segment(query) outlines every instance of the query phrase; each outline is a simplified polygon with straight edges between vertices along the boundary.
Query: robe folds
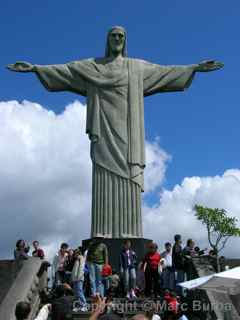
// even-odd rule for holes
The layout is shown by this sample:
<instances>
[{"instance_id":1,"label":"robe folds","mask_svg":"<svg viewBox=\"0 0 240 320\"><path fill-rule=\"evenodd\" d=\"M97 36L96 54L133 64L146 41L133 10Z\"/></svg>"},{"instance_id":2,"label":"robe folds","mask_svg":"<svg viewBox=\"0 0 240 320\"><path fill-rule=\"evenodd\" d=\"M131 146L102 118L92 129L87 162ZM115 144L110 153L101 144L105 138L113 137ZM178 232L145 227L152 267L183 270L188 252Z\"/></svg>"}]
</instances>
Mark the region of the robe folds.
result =
<instances>
[{"instance_id":1,"label":"robe folds","mask_svg":"<svg viewBox=\"0 0 240 320\"><path fill-rule=\"evenodd\" d=\"M159 92L182 91L190 85L194 75L194 65L184 66L162 66L137 59L123 58L120 64L112 62L109 58L99 58L76 61L61 65L35 66L36 73L43 85L50 91L70 91L87 97L87 110L86 131L91 141L91 157L93 164L92 217L92 228L91 233L92 237L101 236L113 238L136 237L142 237L141 193L144 189L143 174L145 163L144 111L144 96L152 95Z\"/></svg>"}]
</instances>

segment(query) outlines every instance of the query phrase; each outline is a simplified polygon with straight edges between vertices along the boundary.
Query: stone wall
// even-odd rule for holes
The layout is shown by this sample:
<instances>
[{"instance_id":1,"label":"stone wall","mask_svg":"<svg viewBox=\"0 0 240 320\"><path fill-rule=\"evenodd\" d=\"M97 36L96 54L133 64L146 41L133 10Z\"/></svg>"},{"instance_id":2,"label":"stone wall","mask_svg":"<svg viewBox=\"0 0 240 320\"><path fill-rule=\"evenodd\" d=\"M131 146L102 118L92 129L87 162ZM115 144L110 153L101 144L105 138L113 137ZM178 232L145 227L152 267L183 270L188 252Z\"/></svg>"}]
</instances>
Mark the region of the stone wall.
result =
<instances>
[{"instance_id":1,"label":"stone wall","mask_svg":"<svg viewBox=\"0 0 240 320\"><path fill-rule=\"evenodd\" d=\"M4 260L0 261L0 305L10 288L16 278L18 273L20 270L22 265L21 263L17 263L13 260Z\"/></svg>"},{"instance_id":2,"label":"stone wall","mask_svg":"<svg viewBox=\"0 0 240 320\"><path fill-rule=\"evenodd\" d=\"M29 320L34 318L38 310L40 302L40 293L47 285L47 271L48 263L43 261L38 258L29 258L28 260L16 261L1 262L2 267L1 269L2 271L0 281L4 283L4 288L1 295L2 299L0 305L0 319L16 320L14 315L16 303L20 301L26 301L30 303L32 311ZM10 272L6 272L8 267Z\"/></svg>"}]
</instances>

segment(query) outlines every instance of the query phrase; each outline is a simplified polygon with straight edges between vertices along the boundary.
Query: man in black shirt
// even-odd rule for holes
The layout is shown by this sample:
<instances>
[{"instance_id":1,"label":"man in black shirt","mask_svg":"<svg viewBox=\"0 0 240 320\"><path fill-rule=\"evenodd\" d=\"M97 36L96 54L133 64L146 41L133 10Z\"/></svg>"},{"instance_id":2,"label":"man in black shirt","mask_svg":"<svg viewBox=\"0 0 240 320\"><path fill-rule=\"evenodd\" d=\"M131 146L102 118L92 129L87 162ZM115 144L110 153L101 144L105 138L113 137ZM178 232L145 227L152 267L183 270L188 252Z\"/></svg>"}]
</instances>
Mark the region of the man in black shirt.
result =
<instances>
[{"instance_id":1,"label":"man in black shirt","mask_svg":"<svg viewBox=\"0 0 240 320\"><path fill-rule=\"evenodd\" d=\"M74 296L70 294L72 293L70 289L64 285L60 285L56 287L55 292L54 291L55 296L52 301L52 310L51 319L54 320L72 320L72 313L74 301Z\"/></svg>"},{"instance_id":2,"label":"man in black shirt","mask_svg":"<svg viewBox=\"0 0 240 320\"><path fill-rule=\"evenodd\" d=\"M172 254L172 260L173 266L175 270L175 275L176 289L181 295L181 289L178 285L178 283L184 282L184 259L183 252L181 244L182 242L181 237L182 236L178 234L174 236L175 244L173 245Z\"/></svg>"}]
</instances>

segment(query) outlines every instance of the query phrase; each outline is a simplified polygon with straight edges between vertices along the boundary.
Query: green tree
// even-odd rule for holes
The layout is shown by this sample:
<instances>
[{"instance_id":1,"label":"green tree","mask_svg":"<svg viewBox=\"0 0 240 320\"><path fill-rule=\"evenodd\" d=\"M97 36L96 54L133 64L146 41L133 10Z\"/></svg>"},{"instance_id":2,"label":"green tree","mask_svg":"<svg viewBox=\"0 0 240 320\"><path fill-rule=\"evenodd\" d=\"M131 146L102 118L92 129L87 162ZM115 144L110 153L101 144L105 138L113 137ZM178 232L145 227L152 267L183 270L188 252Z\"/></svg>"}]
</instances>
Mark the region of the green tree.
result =
<instances>
[{"instance_id":1,"label":"green tree","mask_svg":"<svg viewBox=\"0 0 240 320\"><path fill-rule=\"evenodd\" d=\"M204 207L200 205L195 205L194 210L195 208L195 216L206 226L207 230L209 244L214 251L216 255L217 259L217 266L218 272L220 271L219 254L223 249L226 245L229 238L235 236L235 237L240 236L240 230L237 226L237 218L233 217L229 217L224 209L212 208Z\"/></svg>"}]
</instances>

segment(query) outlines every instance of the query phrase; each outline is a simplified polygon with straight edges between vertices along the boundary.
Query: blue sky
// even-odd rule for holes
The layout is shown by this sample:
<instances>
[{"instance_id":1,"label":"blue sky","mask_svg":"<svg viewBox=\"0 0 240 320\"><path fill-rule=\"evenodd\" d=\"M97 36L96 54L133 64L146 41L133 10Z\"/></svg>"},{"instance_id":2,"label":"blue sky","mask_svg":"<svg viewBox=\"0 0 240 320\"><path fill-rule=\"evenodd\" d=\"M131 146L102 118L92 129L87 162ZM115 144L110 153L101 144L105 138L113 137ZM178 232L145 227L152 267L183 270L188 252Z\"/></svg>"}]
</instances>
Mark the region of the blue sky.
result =
<instances>
[{"instance_id":1,"label":"blue sky","mask_svg":"<svg viewBox=\"0 0 240 320\"><path fill-rule=\"evenodd\" d=\"M217 59L225 62L225 69L212 73L197 74L192 86L187 92L156 95L145 99L145 112L146 136L150 141L159 135L161 147L173 157L166 175L165 187L170 188L187 176L204 176L222 174L226 169L239 167L240 150L239 145L240 128L239 123L240 116L239 95L239 58L240 54L239 33L239 23L240 5L239 1L178 1L78 1L9 1L1 4L0 16L1 26L0 85L0 101L16 100L21 101L25 99L36 102L60 114L66 105L76 99L85 100L71 93L49 93L39 84L34 75L11 73L4 69L5 65L19 60L23 60L38 64L62 63L88 57L101 56L104 52L106 32L112 25L122 25L128 30L128 56L136 57L162 64L193 64L205 59Z\"/></svg>"}]
</instances>

